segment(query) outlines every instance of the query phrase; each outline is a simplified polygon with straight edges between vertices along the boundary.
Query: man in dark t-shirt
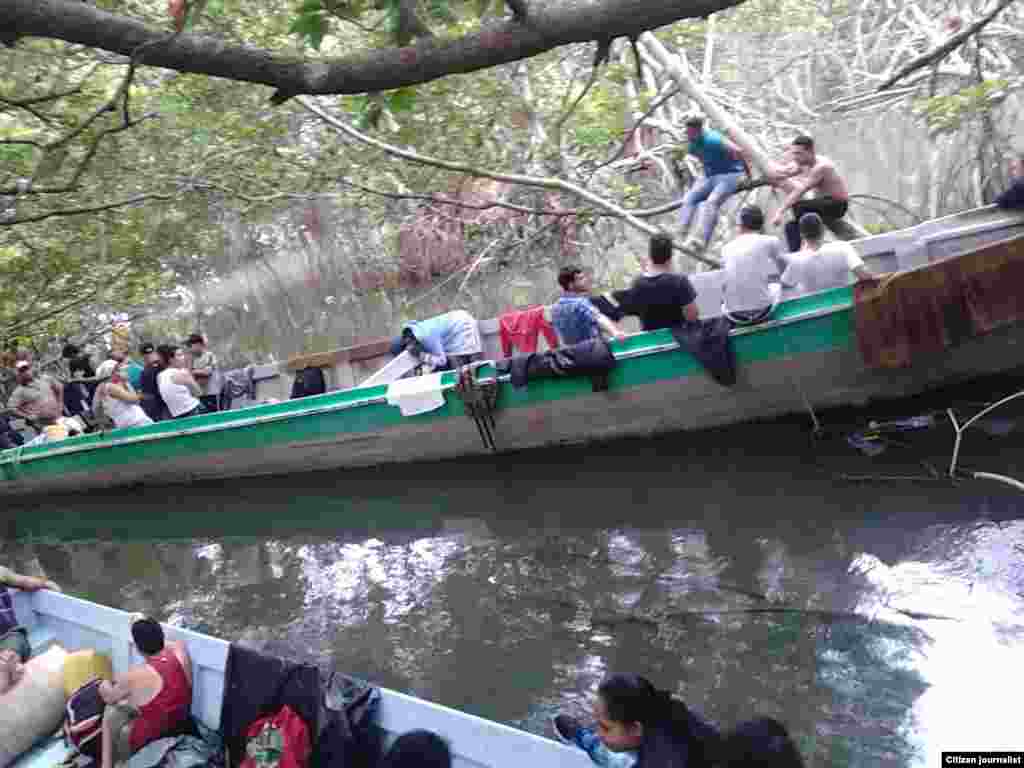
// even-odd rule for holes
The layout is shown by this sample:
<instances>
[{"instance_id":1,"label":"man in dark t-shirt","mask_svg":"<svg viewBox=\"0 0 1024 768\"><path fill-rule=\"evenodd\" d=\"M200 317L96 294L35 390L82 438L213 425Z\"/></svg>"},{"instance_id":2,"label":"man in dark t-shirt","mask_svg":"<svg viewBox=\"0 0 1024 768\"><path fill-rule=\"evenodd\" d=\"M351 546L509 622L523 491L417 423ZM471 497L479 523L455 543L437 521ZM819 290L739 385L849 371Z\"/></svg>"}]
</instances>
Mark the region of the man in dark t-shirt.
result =
<instances>
[{"instance_id":1,"label":"man in dark t-shirt","mask_svg":"<svg viewBox=\"0 0 1024 768\"><path fill-rule=\"evenodd\" d=\"M612 303L622 315L635 315L639 317L644 331L666 328L699 319L699 312L696 303L696 292L692 284L686 276L672 271L672 240L667 234L657 234L651 238L649 248L650 265L645 274L636 277L630 289L612 292Z\"/></svg>"}]
</instances>

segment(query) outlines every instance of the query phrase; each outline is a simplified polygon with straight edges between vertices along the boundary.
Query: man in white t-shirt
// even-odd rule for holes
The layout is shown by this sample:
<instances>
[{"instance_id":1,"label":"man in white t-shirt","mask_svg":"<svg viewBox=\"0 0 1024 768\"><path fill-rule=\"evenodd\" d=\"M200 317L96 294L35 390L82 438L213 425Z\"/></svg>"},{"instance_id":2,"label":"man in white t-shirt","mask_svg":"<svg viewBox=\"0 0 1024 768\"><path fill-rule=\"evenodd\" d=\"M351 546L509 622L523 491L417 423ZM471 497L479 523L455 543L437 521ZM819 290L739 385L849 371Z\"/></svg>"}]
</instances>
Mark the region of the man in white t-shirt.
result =
<instances>
[{"instance_id":1,"label":"man in white t-shirt","mask_svg":"<svg viewBox=\"0 0 1024 768\"><path fill-rule=\"evenodd\" d=\"M751 205L743 207L739 214L739 230L737 236L722 248L724 271L723 297L725 309L731 315L744 314L760 314L774 303L778 288L779 275L786 268L785 247L778 237L763 234L764 214L760 207Z\"/></svg>"},{"instance_id":2,"label":"man in white t-shirt","mask_svg":"<svg viewBox=\"0 0 1024 768\"><path fill-rule=\"evenodd\" d=\"M849 243L840 241L823 244L824 226L821 217L814 213L806 213L799 219L799 228L803 249L789 257L789 265L782 276L782 284L788 288L794 288L801 293L810 293L848 285L852 282L851 274L859 280L871 278L871 274L856 251Z\"/></svg>"}]
</instances>

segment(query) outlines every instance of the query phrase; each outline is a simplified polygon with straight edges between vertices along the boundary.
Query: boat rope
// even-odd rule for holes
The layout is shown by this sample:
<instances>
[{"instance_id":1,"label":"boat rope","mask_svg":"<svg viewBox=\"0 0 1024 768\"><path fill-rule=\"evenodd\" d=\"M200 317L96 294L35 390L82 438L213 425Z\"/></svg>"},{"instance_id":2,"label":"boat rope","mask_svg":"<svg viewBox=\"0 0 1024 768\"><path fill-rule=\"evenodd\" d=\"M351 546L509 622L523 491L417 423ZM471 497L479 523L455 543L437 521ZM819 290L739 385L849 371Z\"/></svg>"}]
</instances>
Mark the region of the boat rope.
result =
<instances>
[{"instance_id":1,"label":"boat rope","mask_svg":"<svg viewBox=\"0 0 1024 768\"><path fill-rule=\"evenodd\" d=\"M496 406L499 388L497 380L482 382L476 377L476 372L485 362L475 362L458 369L455 392L462 401L466 413L476 425L484 447L493 452L497 451L494 435L495 428L494 411Z\"/></svg>"}]
</instances>

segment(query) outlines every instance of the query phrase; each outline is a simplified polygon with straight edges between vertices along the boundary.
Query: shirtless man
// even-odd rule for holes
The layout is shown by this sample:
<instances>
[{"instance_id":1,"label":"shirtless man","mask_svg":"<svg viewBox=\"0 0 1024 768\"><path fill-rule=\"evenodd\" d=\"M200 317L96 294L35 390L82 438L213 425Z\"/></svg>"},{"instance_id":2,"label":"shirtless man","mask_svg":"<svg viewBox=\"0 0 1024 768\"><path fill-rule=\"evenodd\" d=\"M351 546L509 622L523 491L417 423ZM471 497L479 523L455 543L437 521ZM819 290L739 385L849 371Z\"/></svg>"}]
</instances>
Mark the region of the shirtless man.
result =
<instances>
[{"instance_id":1,"label":"shirtless man","mask_svg":"<svg viewBox=\"0 0 1024 768\"><path fill-rule=\"evenodd\" d=\"M133 623L131 629L135 645L146 658L145 662L117 676L113 683L103 682L98 691L107 705L102 725L102 768L111 768L116 763L124 761L148 743L171 733L187 719L191 707L192 679L190 658L183 642L175 641L165 644L162 627L152 618L140 618Z\"/></svg>"},{"instance_id":2,"label":"shirtless man","mask_svg":"<svg viewBox=\"0 0 1024 768\"><path fill-rule=\"evenodd\" d=\"M792 209L794 217L784 228L789 252L800 251L801 242L798 222L804 213L817 213L827 227L842 239L854 239L857 235L843 220L848 208L848 192L846 184L839 175L833 162L825 156L816 154L813 139L808 136L799 136L792 142L791 151L792 163L780 170L773 181L774 185L788 193L781 206L772 217L772 226L779 226L786 210ZM815 197L806 200L800 199L809 191L815 192Z\"/></svg>"}]
</instances>

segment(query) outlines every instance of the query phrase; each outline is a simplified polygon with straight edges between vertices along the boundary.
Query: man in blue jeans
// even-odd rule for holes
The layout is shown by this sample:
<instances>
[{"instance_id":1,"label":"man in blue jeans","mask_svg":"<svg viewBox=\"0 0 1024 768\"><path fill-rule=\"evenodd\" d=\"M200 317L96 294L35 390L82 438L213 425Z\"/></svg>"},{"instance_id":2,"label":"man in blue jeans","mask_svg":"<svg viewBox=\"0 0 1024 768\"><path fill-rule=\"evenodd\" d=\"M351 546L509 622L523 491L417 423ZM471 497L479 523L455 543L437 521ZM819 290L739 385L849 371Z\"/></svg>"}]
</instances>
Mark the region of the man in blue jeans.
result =
<instances>
[{"instance_id":1,"label":"man in blue jeans","mask_svg":"<svg viewBox=\"0 0 1024 768\"><path fill-rule=\"evenodd\" d=\"M704 209L702 237L692 236L681 245L684 251L693 254L703 251L711 241L718 218L719 210L726 200L736 192L738 184L744 175L750 175L747 153L717 131L705 128L703 116L692 114L685 121L688 143L688 152L701 160L705 175L704 180L696 180L684 197L680 217L683 233L688 230L694 214L700 204L704 202Z\"/></svg>"}]
</instances>

